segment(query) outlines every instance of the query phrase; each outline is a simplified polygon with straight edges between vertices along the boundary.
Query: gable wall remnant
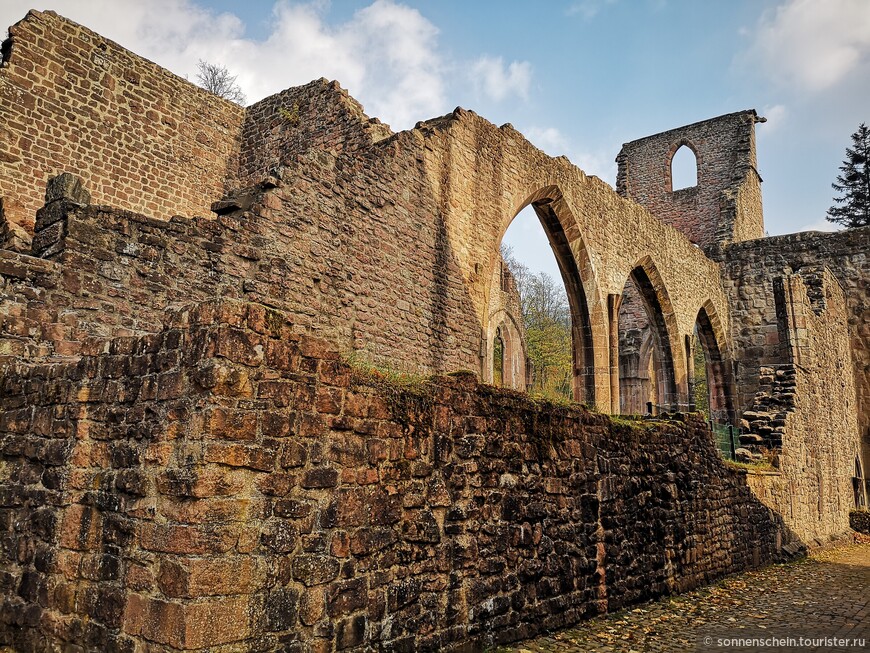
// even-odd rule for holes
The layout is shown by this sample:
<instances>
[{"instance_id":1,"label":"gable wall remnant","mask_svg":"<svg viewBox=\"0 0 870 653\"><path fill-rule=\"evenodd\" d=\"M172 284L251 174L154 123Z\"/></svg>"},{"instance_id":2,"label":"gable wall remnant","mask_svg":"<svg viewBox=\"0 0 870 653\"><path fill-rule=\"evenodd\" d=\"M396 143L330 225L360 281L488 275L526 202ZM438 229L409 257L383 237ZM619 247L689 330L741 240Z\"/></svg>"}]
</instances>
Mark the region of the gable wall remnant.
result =
<instances>
[{"instance_id":1,"label":"gable wall remnant","mask_svg":"<svg viewBox=\"0 0 870 653\"><path fill-rule=\"evenodd\" d=\"M210 93L54 12L30 11L24 19L10 28L0 72L0 197L17 209L6 217L32 231L34 214L43 203L42 189L49 178L65 171L81 176L96 202L165 219L175 215L209 215L210 205L224 194L228 177L234 177L244 109Z\"/></svg>"},{"instance_id":2,"label":"gable wall remnant","mask_svg":"<svg viewBox=\"0 0 870 653\"><path fill-rule=\"evenodd\" d=\"M729 295L732 315L732 336L739 404L743 407L749 407L758 389L758 367L790 363L792 356L786 336L778 321L774 278L801 272L804 268L823 266L828 268L845 295L845 320L849 341L848 371L830 370L818 378L832 387L821 392L824 397L840 391L838 377L845 372L853 375L857 406L853 409L858 423L865 467L870 460L870 282L870 227L831 233L806 232L743 242L727 247L721 255L725 288Z\"/></svg>"},{"instance_id":3,"label":"gable wall remnant","mask_svg":"<svg viewBox=\"0 0 870 653\"><path fill-rule=\"evenodd\" d=\"M617 158L618 167L617 190L622 196L632 198L665 222L680 230L693 242L702 247L764 237L760 179L757 169L754 124L761 120L753 109L725 115L661 133L624 144ZM674 154L683 146L689 147L697 156L697 186L672 191L671 165Z\"/></svg>"}]
</instances>

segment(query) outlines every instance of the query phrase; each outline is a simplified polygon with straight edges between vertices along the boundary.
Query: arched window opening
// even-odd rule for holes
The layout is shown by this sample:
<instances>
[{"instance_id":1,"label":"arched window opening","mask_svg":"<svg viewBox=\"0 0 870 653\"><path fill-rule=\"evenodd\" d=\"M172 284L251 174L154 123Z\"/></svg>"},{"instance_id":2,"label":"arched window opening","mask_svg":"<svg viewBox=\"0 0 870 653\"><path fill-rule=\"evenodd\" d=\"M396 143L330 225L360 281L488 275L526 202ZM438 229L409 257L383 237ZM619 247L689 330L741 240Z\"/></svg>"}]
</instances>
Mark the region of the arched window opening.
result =
<instances>
[{"instance_id":1,"label":"arched window opening","mask_svg":"<svg viewBox=\"0 0 870 653\"><path fill-rule=\"evenodd\" d=\"M697 410L704 413L707 419L721 424L734 423L733 392L729 374L715 335L713 324L705 308L701 308L697 317L693 337L693 358L695 382L694 398Z\"/></svg>"},{"instance_id":2,"label":"arched window opening","mask_svg":"<svg viewBox=\"0 0 870 653\"><path fill-rule=\"evenodd\" d=\"M710 385L708 377L708 361L698 336L697 325L692 336L692 356L691 358L693 371L694 385L691 399L694 403L695 410L703 414L706 422L711 419L710 406Z\"/></svg>"},{"instance_id":3,"label":"arched window opening","mask_svg":"<svg viewBox=\"0 0 870 653\"><path fill-rule=\"evenodd\" d=\"M493 384L500 387L504 385L505 350L504 341L502 337L501 328L496 328L496 334L493 345L493 357L492 361L493 373Z\"/></svg>"},{"instance_id":4,"label":"arched window opening","mask_svg":"<svg viewBox=\"0 0 870 653\"><path fill-rule=\"evenodd\" d=\"M661 307L652 284L643 268L636 268L625 283L618 315L620 413L625 414L657 414L662 411L675 409L677 396L672 353Z\"/></svg>"},{"instance_id":5,"label":"arched window opening","mask_svg":"<svg viewBox=\"0 0 870 653\"><path fill-rule=\"evenodd\" d=\"M698 169L697 158L693 150L686 145L682 145L677 150L671 160L671 190L675 191L697 186L698 180Z\"/></svg>"},{"instance_id":6,"label":"arched window opening","mask_svg":"<svg viewBox=\"0 0 870 653\"><path fill-rule=\"evenodd\" d=\"M570 399L594 404L594 385L591 328L586 298L577 263L557 211L563 210L558 200L546 197L532 202L518 213L503 237L501 251L511 278L503 286L512 289L519 298L518 314L523 334L524 351L507 343L506 347L514 352L505 358L506 386L512 359L525 357L514 376L523 380L523 390L553 398Z\"/></svg>"}]
</instances>

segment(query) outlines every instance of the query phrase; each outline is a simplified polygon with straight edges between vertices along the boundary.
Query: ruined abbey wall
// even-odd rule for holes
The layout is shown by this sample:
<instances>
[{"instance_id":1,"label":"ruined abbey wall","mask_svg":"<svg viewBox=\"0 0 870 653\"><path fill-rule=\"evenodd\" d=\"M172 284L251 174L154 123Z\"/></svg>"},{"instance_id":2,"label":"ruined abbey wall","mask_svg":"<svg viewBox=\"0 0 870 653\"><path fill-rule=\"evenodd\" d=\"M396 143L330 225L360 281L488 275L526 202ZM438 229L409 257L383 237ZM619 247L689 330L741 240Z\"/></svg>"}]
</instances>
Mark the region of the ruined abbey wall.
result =
<instances>
[{"instance_id":1,"label":"ruined abbey wall","mask_svg":"<svg viewBox=\"0 0 870 653\"><path fill-rule=\"evenodd\" d=\"M527 370L528 356L520 294L516 282L507 264L503 259L493 272L490 282L489 299L486 322L489 326L485 338L486 350L481 379L485 383L492 383L498 386L525 391L533 370ZM502 350L501 362L496 361L497 354L496 337L501 338ZM498 365L501 369L501 378L495 373Z\"/></svg>"},{"instance_id":2,"label":"ruined abbey wall","mask_svg":"<svg viewBox=\"0 0 870 653\"><path fill-rule=\"evenodd\" d=\"M861 428L866 428L866 232L753 241L761 219L751 111L724 117L712 151L734 155L730 179L719 174L710 203L724 206L708 256L679 230L703 241L713 233L706 224L657 217L632 198L632 174L644 172L626 145L620 163L620 195L562 158L549 158L509 125L499 127L462 108L394 135L333 82L319 80L266 99L245 110L225 104L52 13L34 13L13 29L0 72L0 108L14 117L2 133L0 249L0 586L4 587L0 643L36 651L62 643L103 650L293 650L436 650L517 639L772 560L784 542L824 540L844 527L843 479L853 472L844 452L857 450L847 351L852 358ZM576 397L604 412L619 412L618 305L631 276L657 333L663 404L671 408L689 403L688 340L703 313L706 342L715 342L724 366L735 361L742 410L752 406L754 435L779 455L777 472L748 476L723 465L707 430L697 421L616 421L582 409L542 405L514 392L477 385L472 377L487 378L502 235L527 204L535 209L561 266L574 320ZM418 374L466 372L453 378L398 387L339 362L350 353L355 360ZM58 89L100 96L130 127L99 114L59 111ZM37 109L45 159L16 157ZM87 139L66 141L73 114L92 116ZM9 227L30 215L32 243ZM774 393L784 417L763 415Z\"/></svg>"},{"instance_id":3,"label":"ruined abbey wall","mask_svg":"<svg viewBox=\"0 0 870 653\"><path fill-rule=\"evenodd\" d=\"M743 414L749 436L740 436L743 442L758 441L776 451L778 465L775 471L749 476L750 483L757 495L786 519L792 529L806 542L824 542L827 537L847 530L848 510L853 504L852 478L843 471L853 466L859 452L858 417L848 323L850 311L840 284L827 268L807 266L794 274L784 273L773 282L781 355L777 363L762 367L756 381L762 382L754 401Z\"/></svg>"},{"instance_id":4,"label":"ruined abbey wall","mask_svg":"<svg viewBox=\"0 0 870 653\"><path fill-rule=\"evenodd\" d=\"M692 331L699 306L709 302L726 321L727 309L716 266L684 238L633 203L617 197L607 185L585 175L566 160L548 158L508 125L499 129L471 112L461 111L385 138L385 128L365 117L356 102L323 79L252 107L244 129L271 135L254 158L244 154L247 187L217 203L218 222L177 220L161 226L151 219L111 217L110 211L72 207L64 242L50 256L71 263L57 309L81 317L74 329L104 332L121 323L135 332L156 321L168 301L198 298L218 286L226 297L247 297L296 314L300 327L333 339L344 350L359 351L371 360L423 372L483 368L481 334L486 332L489 280L497 262L498 243L516 213L530 202L539 205L563 243L562 255L574 271L575 297L582 295L587 315L578 315L589 335L589 355L584 364L590 386L582 398L609 410L610 400L607 294L619 294L631 269L643 264L655 280L670 331L678 387L687 394L681 338ZM74 298L91 284L87 302L123 295L119 288L148 286L123 316L111 309L105 325ZM311 131L310 147L291 146L299 129ZM355 145L345 151L330 144L340 137ZM298 120L289 120L278 108L298 112ZM268 152L290 143L282 158ZM676 286L684 290L672 297L667 290ZM85 182L96 203L100 195ZM82 286L73 286L71 277L81 277ZM114 256L134 266L115 265Z\"/></svg>"},{"instance_id":5,"label":"ruined abbey wall","mask_svg":"<svg viewBox=\"0 0 870 653\"><path fill-rule=\"evenodd\" d=\"M632 198L666 223L672 225L702 247L764 237L760 182L756 161L754 123L759 120L755 112L750 110L721 116L664 132L624 144L617 158L618 167L617 190L623 196ZM673 191L671 164L674 155L684 145L695 154L697 165L697 185Z\"/></svg>"},{"instance_id":6,"label":"ruined abbey wall","mask_svg":"<svg viewBox=\"0 0 870 653\"><path fill-rule=\"evenodd\" d=\"M0 69L0 97L3 119L0 129L0 195L4 200L7 217L31 230L36 210L43 205L43 188L49 178L66 171L81 176L96 201L166 220L173 215L208 215L211 203L223 196L228 176L234 176L244 109L207 92L89 30L51 12L33 12L10 29L10 38L3 45Z\"/></svg>"},{"instance_id":7,"label":"ruined abbey wall","mask_svg":"<svg viewBox=\"0 0 870 653\"><path fill-rule=\"evenodd\" d=\"M301 650L442 650L510 641L572 623L582 617L691 587L770 560L792 535L749 491L741 474L724 466L704 425L698 422L617 423L588 411L536 404L522 395L479 385L467 375L402 389L353 372L327 343L296 333L286 316L253 303L208 302L169 314L166 329L149 336L114 339L60 365L21 362L2 376L0 431L4 454L1 642L24 652L67 643L105 651L152 650L276 650L289 644Z\"/></svg>"},{"instance_id":8,"label":"ruined abbey wall","mask_svg":"<svg viewBox=\"0 0 870 653\"><path fill-rule=\"evenodd\" d=\"M774 284L775 277L786 277L805 268L823 266L829 269L844 294L849 353L845 371L853 376L857 405L854 410L861 438L865 470L870 459L870 317L870 298L868 282L870 270L867 254L870 249L870 227L827 234L812 232L773 237L732 245L722 254L724 282L731 299L733 326L732 332L739 403L744 408L750 405L759 389L758 367L788 363L795 355L788 349L787 332L777 317L777 299ZM845 370L831 369L815 374L820 381L829 384L838 384ZM830 394L826 389L821 395Z\"/></svg>"}]
</instances>

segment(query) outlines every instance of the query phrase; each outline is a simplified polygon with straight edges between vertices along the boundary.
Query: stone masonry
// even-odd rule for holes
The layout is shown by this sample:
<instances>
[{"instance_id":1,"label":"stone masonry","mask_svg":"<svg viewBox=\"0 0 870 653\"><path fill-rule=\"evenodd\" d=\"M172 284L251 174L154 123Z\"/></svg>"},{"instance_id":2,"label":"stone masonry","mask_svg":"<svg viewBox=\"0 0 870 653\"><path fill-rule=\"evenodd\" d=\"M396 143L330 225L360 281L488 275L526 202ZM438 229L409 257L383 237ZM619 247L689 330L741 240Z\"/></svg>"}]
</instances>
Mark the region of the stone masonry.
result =
<instances>
[{"instance_id":1,"label":"stone masonry","mask_svg":"<svg viewBox=\"0 0 870 653\"><path fill-rule=\"evenodd\" d=\"M531 145L520 133L461 108L397 134L365 112L337 83L320 79L243 108L222 101L53 12L32 12L11 29L0 68L0 420L0 643L19 650L200 651L468 650L525 637L662 594L682 591L847 532L856 466L870 451L866 252L870 230L764 238L752 111L731 114L624 145L617 190ZM538 404L520 392L490 386L496 328L511 344L511 385L521 388L519 309L502 272L499 244L513 217L531 204L557 256L569 297L574 341L574 397L586 407ZM745 445L769 465L740 471L723 463L703 422L687 414L693 377L691 341L696 332L704 348L717 415L746 422ZM610 419L620 411L623 304L653 365L660 420ZM681 144L698 154L698 187L671 192L669 159ZM387 383L385 374L351 367L342 359L437 378L426 382Z\"/></svg>"}]
</instances>

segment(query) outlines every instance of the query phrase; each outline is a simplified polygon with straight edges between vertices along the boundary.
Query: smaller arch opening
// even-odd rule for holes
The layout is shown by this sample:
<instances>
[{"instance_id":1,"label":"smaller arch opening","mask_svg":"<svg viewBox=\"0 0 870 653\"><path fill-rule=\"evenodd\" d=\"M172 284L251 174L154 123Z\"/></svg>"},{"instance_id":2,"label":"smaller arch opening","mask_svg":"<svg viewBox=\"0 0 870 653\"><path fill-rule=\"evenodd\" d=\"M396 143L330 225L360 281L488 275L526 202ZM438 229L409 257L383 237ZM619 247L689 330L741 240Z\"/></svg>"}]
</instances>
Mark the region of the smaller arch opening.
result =
<instances>
[{"instance_id":1,"label":"smaller arch opening","mask_svg":"<svg viewBox=\"0 0 870 653\"><path fill-rule=\"evenodd\" d=\"M500 387L504 385L504 374L505 348L504 341L502 336L501 327L497 327L493 345L493 385Z\"/></svg>"},{"instance_id":2,"label":"smaller arch opening","mask_svg":"<svg viewBox=\"0 0 870 653\"><path fill-rule=\"evenodd\" d=\"M698 180L698 166L696 154L688 145L684 144L679 147L674 154L671 160L671 192L675 191L690 188L697 186Z\"/></svg>"},{"instance_id":3,"label":"smaller arch opening","mask_svg":"<svg viewBox=\"0 0 870 653\"><path fill-rule=\"evenodd\" d=\"M854 504L856 509L863 509L868 507L867 490L867 484L864 476L860 459L856 455L855 462L855 475L853 478Z\"/></svg>"}]
</instances>

